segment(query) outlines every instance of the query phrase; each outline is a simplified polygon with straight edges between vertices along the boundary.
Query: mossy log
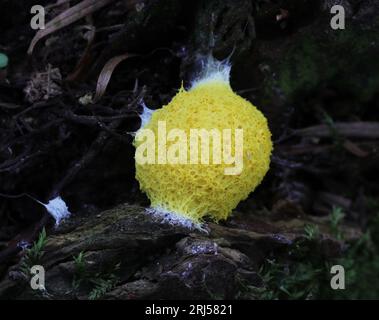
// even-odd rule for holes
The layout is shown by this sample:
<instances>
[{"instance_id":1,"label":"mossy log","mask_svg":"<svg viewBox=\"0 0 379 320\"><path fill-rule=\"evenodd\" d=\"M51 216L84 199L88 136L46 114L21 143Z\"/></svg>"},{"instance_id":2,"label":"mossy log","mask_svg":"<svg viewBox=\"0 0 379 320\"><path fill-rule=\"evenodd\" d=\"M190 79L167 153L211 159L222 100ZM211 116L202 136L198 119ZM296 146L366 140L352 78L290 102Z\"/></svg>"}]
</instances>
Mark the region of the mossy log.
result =
<instances>
[{"instance_id":1,"label":"mossy log","mask_svg":"<svg viewBox=\"0 0 379 320\"><path fill-rule=\"evenodd\" d=\"M101 298L117 299L195 299L236 298L241 297L242 287L246 281L251 286L261 287L265 285L257 272L259 265L267 258L288 258L292 248L305 239L304 226L309 223L318 224L323 236L313 243L313 254L328 257L337 257L343 248L342 243L333 238L329 233L328 224L320 221L299 218L273 219L266 216L254 216L236 213L232 219L223 225L211 223L205 223L205 230L191 230L167 223L138 206L125 204L111 210L87 217L73 217L49 233L39 262L46 270L45 291L33 291L30 286L29 279L22 270L24 255L19 263L8 270L8 275L0 284L0 298L34 299L88 299L95 288L94 284L110 278L115 279L103 293ZM347 238L354 238L358 236L357 231L344 228ZM80 253L82 257L81 266L77 266Z\"/></svg>"}]
</instances>

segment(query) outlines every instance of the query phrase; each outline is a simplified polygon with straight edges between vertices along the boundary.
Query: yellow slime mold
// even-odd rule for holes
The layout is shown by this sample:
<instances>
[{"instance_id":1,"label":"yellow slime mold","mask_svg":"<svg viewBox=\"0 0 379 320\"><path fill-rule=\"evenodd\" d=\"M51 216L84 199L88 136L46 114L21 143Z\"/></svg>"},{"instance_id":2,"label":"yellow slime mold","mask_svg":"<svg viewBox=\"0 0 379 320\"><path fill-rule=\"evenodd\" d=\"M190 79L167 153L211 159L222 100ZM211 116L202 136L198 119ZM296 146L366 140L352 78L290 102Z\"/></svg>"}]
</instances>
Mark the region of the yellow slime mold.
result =
<instances>
[{"instance_id":1,"label":"yellow slime mold","mask_svg":"<svg viewBox=\"0 0 379 320\"><path fill-rule=\"evenodd\" d=\"M137 159L142 156L136 150L136 177L139 182L141 190L145 192L151 201L151 206L155 209L173 213L200 223L205 215L216 221L227 218L240 201L245 199L261 182L269 168L272 147L271 136L266 119L260 111L248 101L233 92L228 81L212 78L207 81L201 81L188 91L181 88L171 102L153 113L149 121L141 129L149 129L158 138L160 125L164 123L167 134L172 129L180 129L190 138L192 129L206 129L209 133L213 129L221 133L226 129L231 129L231 155L235 154L237 145L235 141L236 129L242 129L243 135L242 168L238 174L225 174L227 168L232 168L233 164L217 163L212 162L216 152L213 148L217 142L210 137L208 150L210 159L209 164L203 163L189 163L191 150L189 141L176 155L181 152L188 159L187 163L172 163L160 164L156 162L159 157L159 143L157 139L149 144L153 149L156 163L149 163L141 164ZM133 143L137 149L148 140L141 138L139 130ZM166 150L170 149L179 140L166 140ZM227 146L223 144L221 148L223 153Z\"/></svg>"}]
</instances>

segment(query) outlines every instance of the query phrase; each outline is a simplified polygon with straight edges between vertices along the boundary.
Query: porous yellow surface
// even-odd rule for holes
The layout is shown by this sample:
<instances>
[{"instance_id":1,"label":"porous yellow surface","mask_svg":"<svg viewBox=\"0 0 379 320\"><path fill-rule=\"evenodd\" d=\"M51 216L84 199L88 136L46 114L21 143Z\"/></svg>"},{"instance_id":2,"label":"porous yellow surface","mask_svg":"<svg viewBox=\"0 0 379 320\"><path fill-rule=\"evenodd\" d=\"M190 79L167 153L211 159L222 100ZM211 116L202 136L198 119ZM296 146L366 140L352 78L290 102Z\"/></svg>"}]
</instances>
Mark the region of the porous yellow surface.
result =
<instances>
[{"instance_id":1,"label":"porous yellow surface","mask_svg":"<svg viewBox=\"0 0 379 320\"><path fill-rule=\"evenodd\" d=\"M157 135L158 121L166 121L167 133L171 129L183 129L190 137L190 129L201 128L210 130L215 128L221 130L243 128L243 171L238 175L226 175L224 169L232 166L224 164L140 164L136 163L136 177L139 182L141 190L145 192L150 200L152 207L175 213L191 219L196 222L201 221L204 216L209 216L216 221L227 218L240 201L246 198L261 182L269 168L270 156L272 149L271 134L268 127L267 120L259 110L249 102L233 92L228 82L219 81L202 82L187 92L182 87L169 104L154 112L150 120L144 127L152 130ZM134 144L137 148L142 142L135 139ZM232 153L234 156L234 133L232 143ZM212 156L212 147L209 152ZM171 142L167 142L168 148Z\"/></svg>"}]
</instances>

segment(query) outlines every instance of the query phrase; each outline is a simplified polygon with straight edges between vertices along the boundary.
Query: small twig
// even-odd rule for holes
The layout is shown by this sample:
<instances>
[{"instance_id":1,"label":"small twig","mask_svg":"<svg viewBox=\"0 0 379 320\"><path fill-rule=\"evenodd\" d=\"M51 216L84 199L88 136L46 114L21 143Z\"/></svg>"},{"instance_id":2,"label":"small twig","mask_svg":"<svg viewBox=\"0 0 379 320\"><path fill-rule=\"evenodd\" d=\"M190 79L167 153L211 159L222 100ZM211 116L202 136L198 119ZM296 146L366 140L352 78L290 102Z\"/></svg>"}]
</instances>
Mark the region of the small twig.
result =
<instances>
[{"instance_id":1,"label":"small twig","mask_svg":"<svg viewBox=\"0 0 379 320\"><path fill-rule=\"evenodd\" d=\"M126 114L119 115L115 116L103 117L105 116L92 116L78 115L69 110L68 110L63 113L63 117L67 119L76 123L87 125L98 125L100 121L101 122L105 122L119 120L130 118L130 112L134 111L130 111Z\"/></svg>"},{"instance_id":2,"label":"small twig","mask_svg":"<svg viewBox=\"0 0 379 320\"><path fill-rule=\"evenodd\" d=\"M17 109L21 107L21 105L14 104L12 103L0 102L0 107L7 109L13 109L11 110Z\"/></svg>"},{"instance_id":3,"label":"small twig","mask_svg":"<svg viewBox=\"0 0 379 320\"><path fill-rule=\"evenodd\" d=\"M366 138L375 139L379 138L379 122L351 122L345 123L341 122L332 124L335 132L341 136L347 137ZM294 130L293 134L297 136L310 137L329 137L334 136L329 124L323 124L302 129Z\"/></svg>"},{"instance_id":4,"label":"small twig","mask_svg":"<svg viewBox=\"0 0 379 320\"><path fill-rule=\"evenodd\" d=\"M38 129L34 129L34 131L23 135L19 137L13 138L14 139L7 142L1 147L0 146L0 151L1 151L8 148L12 145L20 143L25 141L30 138L35 136L36 135L43 133L53 127L57 126L63 122L64 122L64 119L58 119L52 121L44 126Z\"/></svg>"},{"instance_id":5,"label":"small twig","mask_svg":"<svg viewBox=\"0 0 379 320\"><path fill-rule=\"evenodd\" d=\"M30 112L31 111L41 108L53 106L55 105L55 100L50 100L46 101L42 101L34 103L33 105L27 108L12 117L15 119Z\"/></svg>"}]
</instances>

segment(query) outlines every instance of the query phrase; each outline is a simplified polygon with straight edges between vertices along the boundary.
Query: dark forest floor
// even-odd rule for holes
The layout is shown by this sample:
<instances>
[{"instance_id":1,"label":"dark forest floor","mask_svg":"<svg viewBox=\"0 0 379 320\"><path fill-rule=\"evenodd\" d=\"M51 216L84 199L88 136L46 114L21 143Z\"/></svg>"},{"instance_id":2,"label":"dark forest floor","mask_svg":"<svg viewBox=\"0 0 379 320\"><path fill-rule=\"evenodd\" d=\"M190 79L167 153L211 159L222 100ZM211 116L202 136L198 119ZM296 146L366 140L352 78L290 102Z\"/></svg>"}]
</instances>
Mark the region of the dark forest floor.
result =
<instances>
[{"instance_id":1,"label":"dark forest floor","mask_svg":"<svg viewBox=\"0 0 379 320\"><path fill-rule=\"evenodd\" d=\"M55 30L35 43L36 31L30 28L30 8L37 3L47 6L47 21L69 10L68 2L53 6L49 1L5 1L1 3L0 51L9 57L9 66L0 70L0 298L106 298L110 299L157 298L234 298L246 299L379 298L379 186L378 181L379 151L379 2L374 0L341 0L346 12L346 30L333 30L330 26L332 0L322 0L152 1L124 1L98 0L96 6L87 6L64 28ZM150 203L141 192L135 179L133 137L129 134L140 127L141 98L153 110L169 102L183 82L186 87L198 69L198 55L211 53L220 60L232 54L231 88L259 108L268 119L274 142L271 168L264 181L250 197L239 205L231 219L218 225L208 222L208 235L144 220L142 212ZM25 286L25 266L42 261L46 264L53 289L46 295L29 292ZM74 217L55 230L54 222L43 207L25 194L45 203L59 195L66 201ZM330 266L341 264L346 269L346 290L330 290ZM218 283L226 277L228 285L220 288ZM22 249L21 244L29 244L29 249ZM71 7L82 1L70 1ZM202 280L204 274L209 276L209 281ZM202 249L198 252L191 251L193 247Z\"/></svg>"}]
</instances>

